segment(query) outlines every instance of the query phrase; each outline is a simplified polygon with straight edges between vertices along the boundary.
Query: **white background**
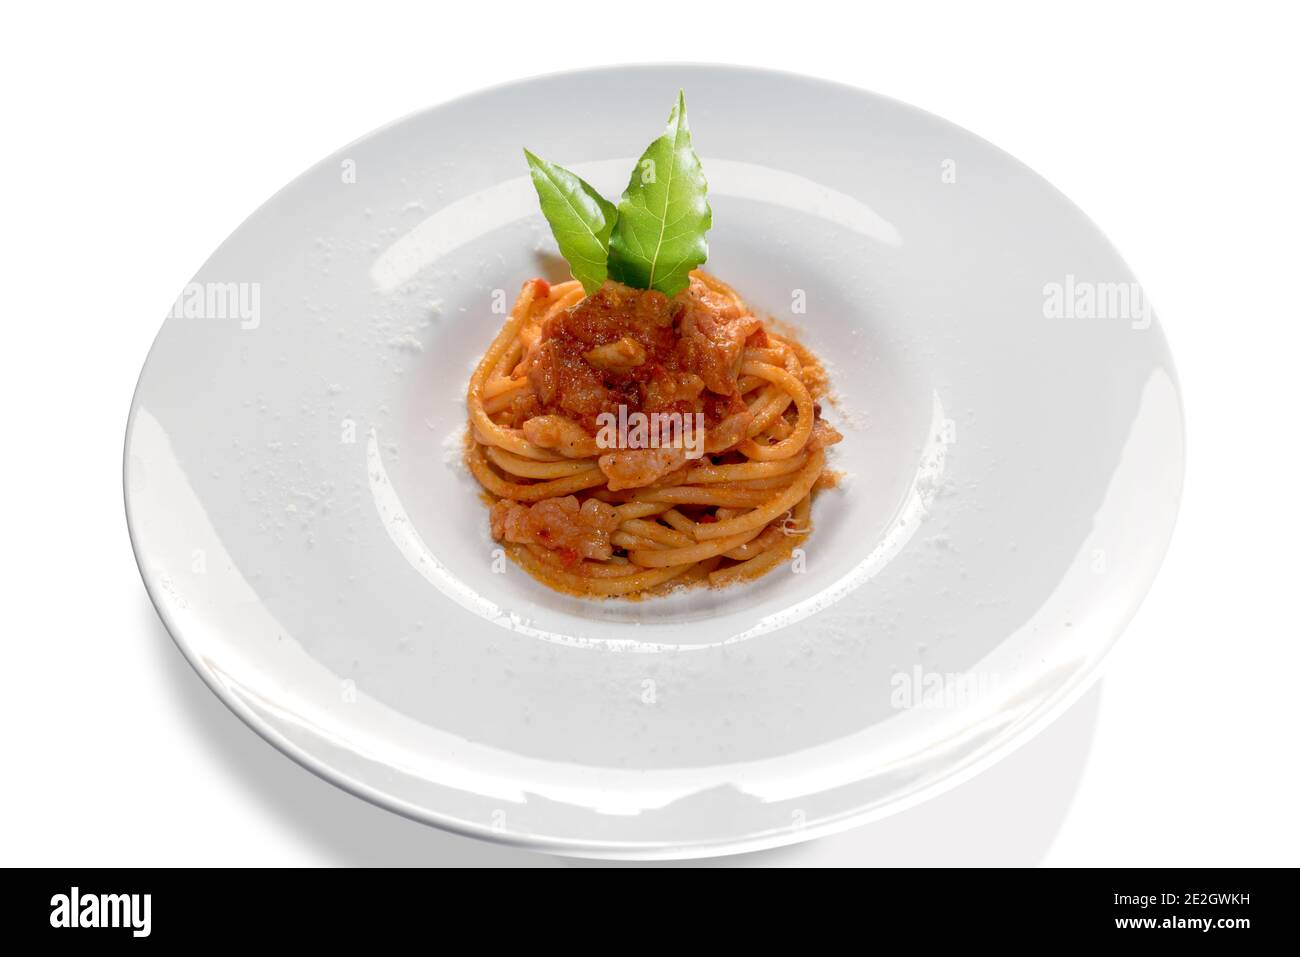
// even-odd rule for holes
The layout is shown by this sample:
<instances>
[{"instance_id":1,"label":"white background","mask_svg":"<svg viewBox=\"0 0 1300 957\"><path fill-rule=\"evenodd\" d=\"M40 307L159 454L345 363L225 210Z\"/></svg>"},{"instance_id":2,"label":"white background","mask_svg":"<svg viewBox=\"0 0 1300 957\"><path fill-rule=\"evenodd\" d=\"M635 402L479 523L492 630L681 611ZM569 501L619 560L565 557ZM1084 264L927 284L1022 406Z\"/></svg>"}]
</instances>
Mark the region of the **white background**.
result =
<instances>
[{"instance_id":1,"label":"white background","mask_svg":"<svg viewBox=\"0 0 1300 957\"><path fill-rule=\"evenodd\" d=\"M1071 712L993 770L918 809L833 838L724 862L760 865L874 864L1219 865L1300 864L1296 680L1300 672L1300 632L1296 618L1296 411L1300 165L1296 24L1285 8L1229 4L936 5L627 3L523 5L510 14L502 3L387 5L373 1L277 8L268 4L23 6L7 12L2 46L4 337L0 349L4 419L3 600L0 604L0 863L48 865L434 863L553 865L557 860L444 835L357 801L281 757L223 708L185 664L152 612L132 559L121 506L120 449L132 389L151 341L179 288L250 211L310 164L387 120L487 85L544 72L629 61L696 60L771 66L844 81L921 106L990 139L1047 177L1101 225L1141 277L1159 312L1181 373L1188 423L1189 460L1182 514L1164 570L1097 685Z\"/></svg>"}]
</instances>

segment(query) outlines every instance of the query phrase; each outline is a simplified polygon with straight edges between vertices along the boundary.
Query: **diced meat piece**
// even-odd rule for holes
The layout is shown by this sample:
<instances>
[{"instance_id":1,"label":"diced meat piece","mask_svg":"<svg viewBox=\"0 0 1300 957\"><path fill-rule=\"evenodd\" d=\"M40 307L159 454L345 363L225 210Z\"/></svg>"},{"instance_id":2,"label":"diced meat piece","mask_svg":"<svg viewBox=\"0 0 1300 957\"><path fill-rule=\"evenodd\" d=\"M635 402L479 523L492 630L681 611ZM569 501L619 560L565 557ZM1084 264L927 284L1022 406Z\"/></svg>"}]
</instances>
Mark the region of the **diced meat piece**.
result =
<instances>
[{"instance_id":1,"label":"diced meat piece","mask_svg":"<svg viewBox=\"0 0 1300 957\"><path fill-rule=\"evenodd\" d=\"M613 554L610 536L620 523L613 505L591 498L580 504L574 495L560 498L544 499L530 506L508 500L497 501L492 507L490 517L493 539L519 544L536 544L552 550L571 550L581 557L606 562Z\"/></svg>"},{"instance_id":2,"label":"diced meat piece","mask_svg":"<svg viewBox=\"0 0 1300 957\"><path fill-rule=\"evenodd\" d=\"M536 339L530 333L517 374L526 375L541 414L565 417L594 437L599 431L603 414L666 412L685 416L702 411L710 430L745 408L736 385L746 346L767 342L761 323L726 295L715 291L695 276L686 290L671 300L658 291L633 289L611 281L570 308L554 313L536 327Z\"/></svg>"},{"instance_id":3,"label":"diced meat piece","mask_svg":"<svg viewBox=\"0 0 1300 957\"><path fill-rule=\"evenodd\" d=\"M522 429L527 440L540 448L557 451L562 455L571 458L581 458L594 456L598 450L595 438L571 420L559 415L540 415L523 422Z\"/></svg>"},{"instance_id":4,"label":"diced meat piece","mask_svg":"<svg viewBox=\"0 0 1300 957\"><path fill-rule=\"evenodd\" d=\"M661 374L654 376L646 385L644 392L644 404L647 408L660 410L670 408L680 403L687 403L692 409L704 388L704 380L699 376L690 372L672 372L664 370Z\"/></svg>"},{"instance_id":5,"label":"diced meat piece","mask_svg":"<svg viewBox=\"0 0 1300 957\"><path fill-rule=\"evenodd\" d=\"M665 447L659 448L632 449L609 452L599 457L598 463L608 480L608 486L611 491L647 486L683 466L687 459L687 450L683 448Z\"/></svg>"},{"instance_id":6,"label":"diced meat piece","mask_svg":"<svg viewBox=\"0 0 1300 957\"><path fill-rule=\"evenodd\" d=\"M634 289L609 280L594 293L567 311L551 318L546 334L574 338L590 348L630 335L646 344L654 339L658 330L672 331L673 313L669 299L658 291Z\"/></svg>"},{"instance_id":7,"label":"diced meat piece","mask_svg":"<svg viewBox=\"0 0 1300 957\"><path fill-rule=\"evenodd\" d=\"M667 297L657 291L637 290L608 281L598 291L570 308L551 316L541 326L537 342L530 344L523 365L534 391L547 411L572 417L594 434L596 417L603 412L616 412L620 404L636 410L641 405L640 385L674 359L677 339L673 324L674 312Z\"/></svg>"},{"instance_id":8,"label":"diced meat piece","mask_svg":"<svg viewBox=\"0 0 1300 957\"><path fill-rule=\"evenodd\" d=\"M722 395L734 395L747 338L762 327L756 316L742 314L734 304L717 296L698 280L693 278L690 287L678 297L683 306L683 314L679 325L680 341L677 348L683 366L699 374L709 390Z\"/></svg>"},{"instance_id":9,"label":"diced meat piece","mask_svg":"<svg viewBox=\"0 0 1300 957\"><path fill-rule=\"evenodd\" d=\"M636 339L625 336L613 342L595 347L584 354L586 361L597 369L613 371L625 371L644 364L646 360L646 350Z\"/></svg>"},{"instance_id":10,"label":"diced meat piece","mask_svg":"<svg viewBox=\"0 0 1300 957\"><path fill-rule=\"evenodd\" d=\"M747 438L747 431L753 419L753 414L747 409L730 415L721 421L709 431L705 444L705 452L711 454L719 453L736 447Z\"/></svg>"},{"instance_id":11,"label":"diced meat piece","mask_svg":"<svg viewBox=\"0 0 1300 957\"><path fill-rule=\"evenodd\" d=\"M600 373L589 364L580 353L576 353L563 342L555 339L546 339L544 334L532 353L528 368L528 378L534 392L545 406L557 406L562 411L584 415L594 415L608 404L608 391L603 384Z\"/></svg>"}]
</instances>

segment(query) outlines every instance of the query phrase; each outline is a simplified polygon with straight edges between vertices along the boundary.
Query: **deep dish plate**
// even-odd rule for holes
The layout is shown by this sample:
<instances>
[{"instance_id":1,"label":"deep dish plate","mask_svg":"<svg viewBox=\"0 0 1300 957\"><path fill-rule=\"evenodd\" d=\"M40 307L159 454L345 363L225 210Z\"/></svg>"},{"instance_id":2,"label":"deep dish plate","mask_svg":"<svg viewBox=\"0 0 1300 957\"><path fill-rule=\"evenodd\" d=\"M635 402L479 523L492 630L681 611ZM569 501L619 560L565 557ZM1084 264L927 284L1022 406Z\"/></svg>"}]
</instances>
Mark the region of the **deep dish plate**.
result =
<instances>
[{"instance_id":1,"label":"deep dish plate","mask_svg":"<svg viewBox=\"0 0 1300 957\"><path fill-rule=\"evenodd\" d=\"M738 68L666 65L571 73L511 84L431 109L374 132L317 165L256 211L204 265L164 324L142 372L127 427L125 475L128 522L144 582L172 636L213 690L259 733L324 778L391 809L457 831L563 853L618 857L698 856L785 844L895 812L963 779L1018 745L1081 694L1151 583L1172 531L1183 474L1183 417L1168 347L1130 271L1095 226L1045 181L993 146L938 118L868 93L798 76ZM828 412L847 436L831 457L844 488L819 497L804 560L747 586L640 601L591 602L552 593L498 557L474 483L459 464L464 384L524 278L564 278L525 171L521 146L568 166L612 197L682 86L715 211L709 266L759 310L795 327L827 364L840 402Z\"/></svg>"}]
</instances>

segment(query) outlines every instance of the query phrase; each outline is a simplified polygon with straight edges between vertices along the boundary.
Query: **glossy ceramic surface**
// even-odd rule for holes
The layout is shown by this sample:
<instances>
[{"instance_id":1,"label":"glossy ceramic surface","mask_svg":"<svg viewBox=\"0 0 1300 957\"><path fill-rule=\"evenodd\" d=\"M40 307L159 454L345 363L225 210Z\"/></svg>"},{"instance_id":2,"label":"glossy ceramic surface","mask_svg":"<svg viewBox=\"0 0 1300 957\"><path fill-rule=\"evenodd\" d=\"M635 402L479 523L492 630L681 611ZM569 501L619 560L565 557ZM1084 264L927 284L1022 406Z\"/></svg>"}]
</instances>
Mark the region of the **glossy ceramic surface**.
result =
<instances>
[{"instance_id":1,"label":"glossy ceramic surface","mask_svg":"<svg viewBox=\"0 0 1300 957\"><path fill-rule=\"evenodd\" d=\"M1135 278L1097 228L1052 186L987 142L922 111L844 86L758 70L673 65L546 76L442 105L379 130L318 164L259 209L218 249L182 295L149 354L129 416L125 472L129 527L145 583L172 636L206 681L249 724L296 760L362 797L437 826L564 853L640 857L718 854L799 840L897 810L964 779L1030 735L1081 693L1151 583L1173 527L1183 472L1183 417L1168 347ZM756 310L794 327L827 362L839 402L827 410L846 435L832 457L844 485L818 499L803 561L748 586L641 601L588 602L551 593L498 556L475 485L459 463L465 382L524 278L565 276L528 181L521 146L577 170L609 197L621 192L635 157L661 127L678 87L684 88L715 211L708 268L737 287Z\"/></svg>"}]
</instances>

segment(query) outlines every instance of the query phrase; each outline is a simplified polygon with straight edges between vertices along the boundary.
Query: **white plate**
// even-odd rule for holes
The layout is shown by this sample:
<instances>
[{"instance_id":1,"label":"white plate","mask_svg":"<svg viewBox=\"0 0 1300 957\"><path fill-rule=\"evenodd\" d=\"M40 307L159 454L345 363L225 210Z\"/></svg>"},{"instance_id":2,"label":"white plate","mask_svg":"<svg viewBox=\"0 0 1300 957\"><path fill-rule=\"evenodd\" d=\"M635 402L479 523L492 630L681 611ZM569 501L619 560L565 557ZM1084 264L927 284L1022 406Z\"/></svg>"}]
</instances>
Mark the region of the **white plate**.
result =
<instances>
[{"instance_id":1,"label":"white plate","mask_svg":"<svg viewBox=\"0 0 1300 957\"><path fill-rule=\"evenodd\" d=\"M308 171L250 217L204 266L153 344L131 410L126 443L126 503L134 547L148 591L176 642L215 692L251 726L299 762L358 795L415 818L462 832L559 852L616 857L698 856L785 844L898 810L965 778L1027 738L1082 692L1152 581L1174 524L1183 470L1183 416L1169 351L1126 266L1103 236L1062 194L1004 153L942 119L852 88L758 70L673 65L549 76L484 92L413 116L363 138ZM552 594L515 567L495 562L484 508L458 460L466 377L503 319L492 307L537 273L564 278L525 171L521 146L576 169L610 197L621 192L634 158L661 127L678 87L684 87L715 210L709 266L761 311L797 325L830 367L845 438L832 457L846 485L818 499L803 573L785 568L750 586L643 601L590 602Z\"/></svg>"}]
</instances>

